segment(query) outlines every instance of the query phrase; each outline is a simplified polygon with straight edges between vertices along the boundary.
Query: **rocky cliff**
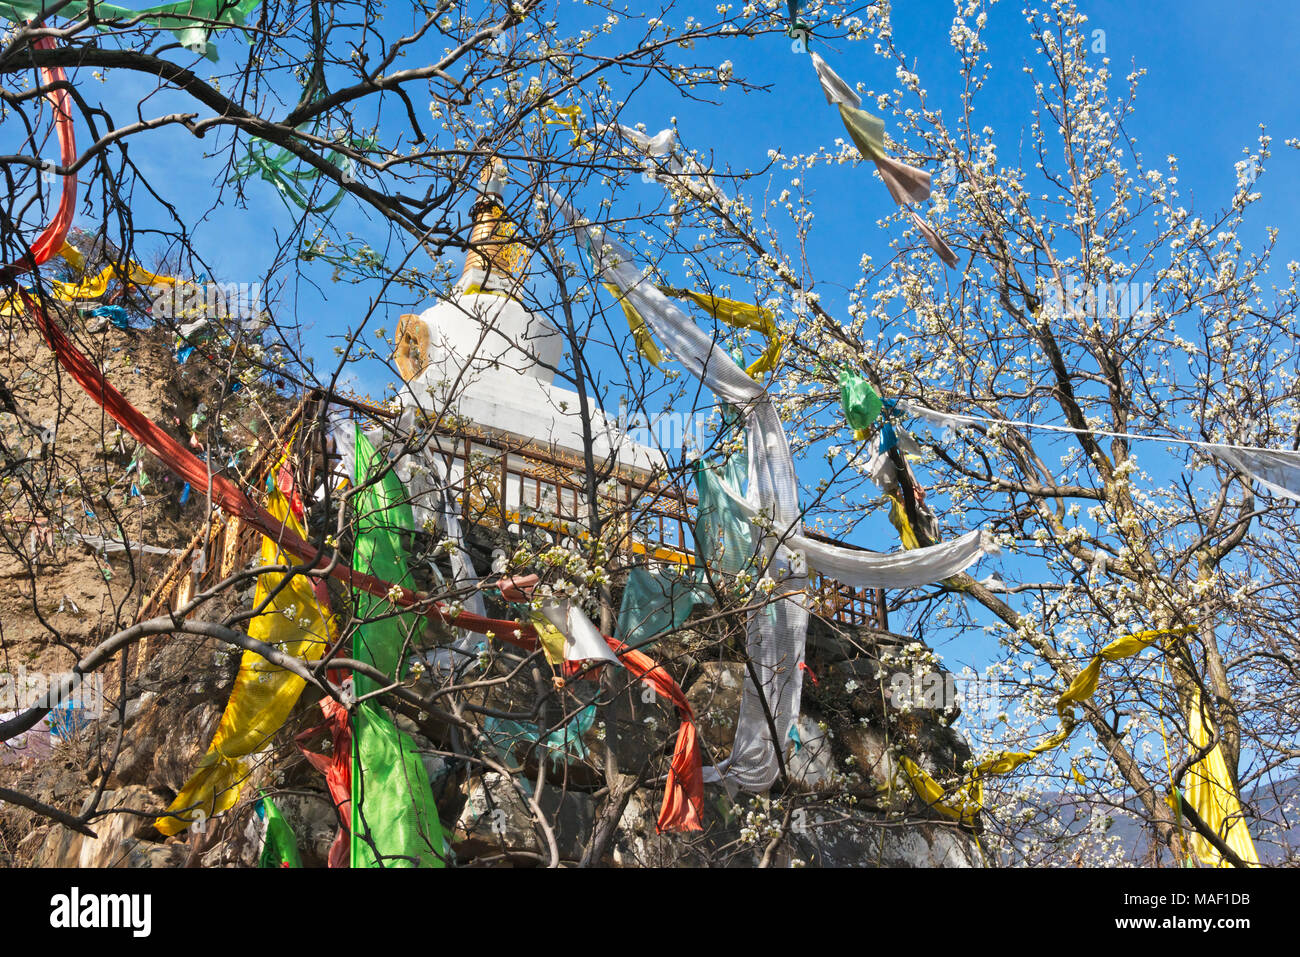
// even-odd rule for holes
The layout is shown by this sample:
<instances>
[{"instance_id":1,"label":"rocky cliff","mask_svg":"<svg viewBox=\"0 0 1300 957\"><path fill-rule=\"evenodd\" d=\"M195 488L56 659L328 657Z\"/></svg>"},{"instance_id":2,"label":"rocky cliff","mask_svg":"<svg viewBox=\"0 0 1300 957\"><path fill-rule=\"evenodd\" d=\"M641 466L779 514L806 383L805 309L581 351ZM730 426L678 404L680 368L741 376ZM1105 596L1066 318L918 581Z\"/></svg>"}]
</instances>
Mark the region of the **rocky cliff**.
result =
<instances>
[{"instance_id":1,"label":"rocky cliff","mask_svg":"<svg viewBox=\"0 0 1300 957\"><path fill-rule=\"evenodd\" d=\"M950 726L955 712L895 707L887 692L892 674L909 670L920 648L901 636L868 629L837 631L815 622L810 637L804 707L780 783L763 797L706 787L703 832L659 835L654 828L677 716L621 672L563 685L505 647L484 654L463 701L472 709L502 773L461 757L469 752L458 728L405 704L394 704L395 719L421 750L455 862L462 866L530 866L558 861L616 866L975 866L981 863L975 835L918 802L896 773L896 755L907 753L939 779L955 777L970 751ZM208 748L238 668L239 652L213 641L176 635L107 670L107 713L24 751L7 750L0 767L0 786L87 820L93 838L12 802L0 806L0 865L103 867L254 866L260 849L253 807L260 793L271 796L293 828L304 866L324 866L339 822L323 776L305 760L301 746L329 754L315 691L308 687L285 726L255 759L236 806L197 829L166 839L152 823L182 787ZM172 549L203 523L205 506L171 482L160 465L125 441L87 396L60 375L32 335L13 323L1 374L11 421L6 444L6 509L28 511L29 523L6 522L0 619L0 672L63 670L98 641L133 621L143 596L171 557L87 545L87 534ZM213 356L177 366L169 336L110 328L83 334L112 380L150 417L232 461L274 430L273 417L284 409L255 390L231 394ZM657 644L652 652L682 686L698 718L707 763L727 756L746 671L734 641L705 615ZM468 541L479 567L489 567L493 550L515 545L502 531L474 527ZM548 749L525 729L576 714L573 736ZM207 616L236 614L251 601L251 584L222 596ZM57 424L57 435L34 445L24 422ZM412 677L414 689L429 695L438 689L432 673ZM450 637L430 627L430 644Z\"/></svg>"}]
</instances>

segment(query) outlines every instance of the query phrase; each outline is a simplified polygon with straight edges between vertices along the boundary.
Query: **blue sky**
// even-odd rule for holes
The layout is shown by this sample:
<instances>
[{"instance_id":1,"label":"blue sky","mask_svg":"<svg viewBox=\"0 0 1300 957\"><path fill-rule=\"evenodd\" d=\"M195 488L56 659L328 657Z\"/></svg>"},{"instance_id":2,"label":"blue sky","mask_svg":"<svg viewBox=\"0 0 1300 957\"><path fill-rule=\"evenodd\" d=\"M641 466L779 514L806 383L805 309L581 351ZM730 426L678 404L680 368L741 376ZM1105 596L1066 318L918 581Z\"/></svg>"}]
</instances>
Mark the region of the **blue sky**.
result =
<instances>
[{"instance_id":1,"label":"blue sky","mask_svg":"<svg viewBox=\"0 0 1300 957\"><path fill-rule=\"evenodd\" d=\"M1220 4L1162 2L1135 8L1118 3L1084 4L1092 29L1103 29L1113 72L1121 78L1131 62L1148 69L1130 128L1147 163L1163 167L1166 154L1178 155L1183 200L1201 211L1219 206L1231 193L1234 163L1255 143L1262 122L1274 136L1274 156L1260 185L1265 197L1253 213L1244 238L1258 240L1266 223L1283 226L1279 261L1300 257L1300 247L1286 225L1294 220L1300 198L1284 185L1300 174L1300 156L1282 145L1300 115L1300 85L1285 81L1300 10L1284 4L1257 4L1255 13L1227 13ZM629 105L624 118L643 121L652 133L676 117L683 137L692 147L713 149L718 164L738 170L763 168L769 147L788 153L812 151L845 135L835 111L824 103L806 56L794 55L783 36L713 42L694 51L700 59L733 60L737 72L771 85L770 93L723 94L720 106L689 102L662 85L648 84ZM818 216L809 245L812 275L829 306L843 308L838 292L856 280L862 252L883 253L890 234L875 228L876 219L891 211L888 197L866 168L820 167L804 175ZM1033 102L1028 81L1019 68L1035 56L1018 4L1003 3L990 11L991 80L979 99L979 121L996 129L1002 158L1011 162ZM237 278L259 275L265 268L273 228L286 229L291 218L267 183L249 186L250 210L220 209L198 233L198 245L222 273ZM951 112L957 104L957 64L946 39L951 5L934 1L895 5L895 34L916 59L916 68L936 104ZM298 290L297 317L328 335L352 326L368 307L373 289L331 283L324 269L306 270L323 288ZM176 132L174 148L147 153L143 162L159 167L184 211L213 196L212 164L197 161L202 144ZM878 90L893 88L892 70L861 43L818 48L845 78ZM385 235L372 218L346 200L335 221L361 239L382 243ZM397 302L372 324L392 328L397 314L421 304ZM752 201L767 183L759 179L744 189Z\"/></svg>"},{"instance_id":2,"label":"blue sky","mask_svg":"<svg viewBox=\"0 0 1300 957\"><path fill-rule=\"evenodd\" d=\"M1300 22L1300 9L1284 3L1254 3L1243 11L1226 12L1222 5L1197 1L1145 3L1139 8L1115 2L1083 3L1092 28L1104 30L1112 71L1122 77L1130 62L1147 68L1131 129L1148 164L1162 166L1166 153L1179 155L1182 195L1199 208L1216 207L1230 194L1234 162L1254 143L1262 122L1274 137L1274 156L1260 186L1265 195L1249 222L1248 239L1261 234L1264 223L1281 225L1280 261L1300 255L1290 224L1300 202L1296 191L1284 187L1300 173L1300 156L1282 145L1300 117L1300 85L1286 80ZM721 106L688 102L663 85L648 84L630 104L624 118L643 121L653 133L676 115L683 138L694 148L713 148L718 165L740 169L764 167L768 148L807 153L845 135L835 111L824 103L806 56L794 55L783 36L715 41L696 58L734 61L737 73L771 85L769 93L723 94ZM276 238L293 221L269 183L248 184L248 209L228 205L208 212L217 198L218 162L204 156L213 143L170 128L136 140L131 157L195 227L195 246L224 280L253 281L266 270ZM821 167L803 176L812 191L817 220L810 241L811 271L830 308L843 307L835 292L855 281L862 252L882 253L888 238L874 223L891 209L886 193L865 168ZM1002 158L1011 162L1032 102L1028 79L1019 68L1034 55L1019 3L1003 3L991 8L989 38L992 79L980 96L978 120L996 129ZM951 112L957 101L957 64L946 37L952 11L950 3L928 0L894 5L895 33L936 104ZM304 324L327 335L344 331L368 308L371 289L330 283L328 269L308 268L304 274L322 284L319 291L300 286L297 302L283 302ZM882 91L895 86L891 68L861 43L815 46L847 80ZM146 78L117 71L101 85L84 70L75 75L84 96L99 97L120 118L134 113L136 100L153 86ZM387 241L382 227L348 198L343 200L334 224L378 245ZM158 114L182 103L180 97L156 93L144 110ZM158 206L141 196L134 212L143 222L159 214ZM420 304L398 304L375 322L391 328L396 314ZM230 36L222 38L226 68L238 53ZM744 190L752 200L765 183L759 179ZM582 8L562 2L559 15L562 28L568 11Z\"/></svg>"},{"instance_id":3,"label":"blue sky","mask_svg":"<svg viewBox=\"0 0 1300 957\"><path fill-rule=\"evenodd\" d=\"M1284 186L1300 171L1300 157L1281 145L1300 117L1300 85L1287 80L1300 22L1300 9L1285 3L1254 3L1233 12L1204 0L1179 3L1165 1L1134 6L1115 2L1084 2L1091 28L1104 29L1113 72L1122 76L1130 62L1147 68L1132 129L1148 164L1161 164L1167 152L1179 155L1182 187L1198 206L1216 205L1230 193L1233 164L1254 141L1263 122L1274 136L1275 155L1260 186L1266 195L1253 222L1283 225L1283 255L1293 258L1298 248L1286 229L1300 200ZM806 57L793 54L783 36L718 41L694 53L734 61L737 73L771 85L770 93L724 94L720 107L687 102L663 86L649 85L630 104L626 117L641 119L652 132L677 115L683 137L694 147L712 147L719 162L737 169L763 167L770 146L789 152L808 152L845 135L834 110L823 102ZM883 237L873 236L875 219L889 210L887 197L866 171L823 167L805 178L814 190L818 219L812 239L812 271L827 292L856 278L860 252L883 249ZM1004 160L1012 160L1019 131L1027 127L1032 94L1019 66L1034 57L1019 3L1003 3L991 8L989 38L993 77L980 97L980 120L996 129ZM291 220L269 184L252 183L247 210L228 207L209 216L196 231L196 246L222 276L241 281L265 270L275 228L286 229ZM191 222L215 200L216 161L203 159L211 144L174 129L139 138L131 156ZM934 0L894 5L895 35L916 60L916 69L935 102L950 111L956 104L956 61L946 40L952 5ZM862 44L815 45L844 77L880 91L894 86L891 68ZM84 69L75 76L85 96L100 97L119 118L131 114L150 81L118 70L100 85ZM330 307L311 321L324 329L343 328L365 300L364 290L327 289ZM354 206L336 219L362 239L383 242L382 232ZM159 113L180 103L180 98L157 93L143 109ZM238 53L233 37L224 37L225 68ZM299 314L320 312L311 301L299 303ZM582 8L562 2L559 17L563 28L567 11ZM699 4L701 17L713 5Z\"/></svg>"}]
</instances>

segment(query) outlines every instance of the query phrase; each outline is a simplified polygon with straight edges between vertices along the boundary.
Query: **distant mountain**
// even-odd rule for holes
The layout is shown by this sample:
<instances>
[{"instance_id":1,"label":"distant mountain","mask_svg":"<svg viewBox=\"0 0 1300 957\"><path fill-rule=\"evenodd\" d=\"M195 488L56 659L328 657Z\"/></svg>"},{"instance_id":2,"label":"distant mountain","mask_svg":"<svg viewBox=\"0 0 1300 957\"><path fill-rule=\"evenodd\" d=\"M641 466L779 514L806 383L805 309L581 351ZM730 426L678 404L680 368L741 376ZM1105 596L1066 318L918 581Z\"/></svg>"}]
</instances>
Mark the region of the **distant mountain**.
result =
<instances>
[{"instance_id":1,"label":"distant mountain","mask_svg":"<svg viewBox=\"0 0 1300 957\"><path fill-rule=\"evenodd\" d=\"M1300 776L1294 776L1275 784L1258 786L1251 790L1246 801L1256 816L1283 829L1266 831L1253 823L1251 828L1261 863L1268 865L1277 865L1287 860L1289 847L1292 859L1300 848L1300 816L1293 810L1288 814L1285 809L1300 804ZM1124 860L1137 865L1145 862L1149 846L1149 833L1136 809L1136 798L1125 803L1131 812L1117 809L1110 812L1113 822L1106 831L1107 836L1119 838L1125 850ZM1051 805L1055 797L1058 818L1072 835L1083 831L1089 819L1082 813L1086 808L1074 796L1050 792L1043 795L1043 805Z\"/></svg>"}]
</instances>

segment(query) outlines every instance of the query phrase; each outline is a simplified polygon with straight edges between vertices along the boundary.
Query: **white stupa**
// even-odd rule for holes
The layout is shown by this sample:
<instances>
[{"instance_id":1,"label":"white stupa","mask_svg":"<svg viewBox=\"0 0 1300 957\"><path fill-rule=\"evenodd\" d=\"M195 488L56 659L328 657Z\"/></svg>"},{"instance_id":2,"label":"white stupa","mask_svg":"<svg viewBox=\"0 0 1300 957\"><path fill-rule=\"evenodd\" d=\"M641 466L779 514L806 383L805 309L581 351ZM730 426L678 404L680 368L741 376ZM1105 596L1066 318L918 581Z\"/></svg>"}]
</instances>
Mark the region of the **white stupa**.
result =
<instances>
[{"instance_id":1,"label":"white stupa","mask_svg":"<svg viewBox=\"0 0 1300 957\"><path fill-rule=\"evenodd\" d=\"M465 265L455 294L418 315L402 316L394 359L406 383L402 400L440 417L450 414L469 420L478 428L516 442L524 442L567 459L582 459L584 444L579 394L554 385L555 372L566 359L564 338L547 318L529 312L518 299L526 251L513 240L515 228L501 205L505 169L494 159L486 170L479 198L471 210L474 222ZM644 475L664 465L662 454L632 441L588 396L593 451L598 463L615 455L620 470Z\"/></svg>"}]
</instances>

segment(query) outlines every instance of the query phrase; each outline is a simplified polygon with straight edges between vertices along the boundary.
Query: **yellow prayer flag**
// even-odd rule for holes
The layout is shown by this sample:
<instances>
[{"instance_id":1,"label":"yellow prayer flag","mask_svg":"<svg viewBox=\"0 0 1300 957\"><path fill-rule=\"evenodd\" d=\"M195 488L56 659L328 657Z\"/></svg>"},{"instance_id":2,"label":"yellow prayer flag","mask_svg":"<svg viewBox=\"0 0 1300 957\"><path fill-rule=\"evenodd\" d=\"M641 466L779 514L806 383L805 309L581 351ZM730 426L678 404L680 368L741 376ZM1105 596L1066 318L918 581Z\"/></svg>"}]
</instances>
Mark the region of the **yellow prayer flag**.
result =
<instances>
[{"instance_id":1,"label":"yellow prayer flag","mask_svg":"<svg viewBox=\"0 0 1300 957\"><path fill-rule=\"evenodd\" d=\"M982 784L978 777L955 789L950 796L944 793L944 789L925 771L907 756L900 756L899 764L917 795L928 805L948 817L967 825L973 825L983 803Z\"/></svg>"},{"instance_id":2,"label":"yellow prayer flag","mask_svg":"<svg viewBox=\"0 0 1300 957\"><path fill-rule=\"evenodd\" d=\"M561 125L567 127L573 132L574 136L569 146L581 146L586 144L586 140L582 133L581 126L583 111L580 105L559 106L552 102L544 103L543 108L550 111L554 116L543 116L543 125Z\"/></svg>"},{"instance_id":3,"label":"yellow prayer flag","mask_svg":"<svg viewBox=\"0 0 1300 957\"><path fill-rule=\"evenodd\" d=\"M906 511L900 498L892 494L886 493L891 503L889 514L889 519L899 533L901 544L905 550L912 550L920 547L919 540L907 516Z\"/></svg>"},{"instance_id":4,"label":"yellow prayer flag","mask_svg":"<svg viewBox=\"0 0 1300 957\"><path fill-rule=\"evenodd\" d=\"M85 278L80 283L68 283L52 280L51 284L55 296L66 301L89 300L101 298L107 291L108 283L116 278L139 285L175 285L178 281L175 277L163 276L144 269L134 262L128 262L120 277L117 267L112 264L104 267L98 275Z\"/></svg>"},{"instance_id":5,"label":"yellow prayer flag","mask_svg":"<svg viewBox=\"0 0 1300 957\"><path fill-rule=\"evenodd\" d=\"M1223 755L1221 744L1216 742L1212 750L1186 772L1183 791L1188 802L1204 822L1220 836L1238 858L1251 865L1260 863ZM1193 689L1189 718L1191 745L1199 750L1207 746L1211 740L1212 728L1202 712L1202 703L1199 690ZM1205 864L1216 867L1233 866L1214 846L1197 832L1192 832L1192 844L1197 857Z\"/></svg>"},{"instance_id":6,"label":"yellow prayer flag","mask_svg":"<svg viewBox=\"0 0 1300 957\"><path fill-rule=\"evenodd\" d=\"M263 749L286 721L305 685L304 680L250 650L244 652L228 703L208 751L189 780L168 808L169 815L157 818L154 825L167 836L178 834L201 815L206 820L234 806L251 769L243 759ZM319 660L327 648L335 631L333 622L325 619L309 578L296 574L248 626L249 636L274 646L287 655L307 661ZM268 511L287 527L305 538L304 530L291 512L283 493L274 488L267 502ZM255 607L260 607L285 578L283 573L267 572L258 577L254 600ZM297 562L284 554L271 538L263 537L261 559L264 565L285 565Z\"/></svg>"},{"instance_id":7,"label":"yellow prayer flag","mask_svg":"<svg viewBox=\"0 0 1300 957\"><path fill-rule=\"evenodd\" d=\"M534 613L531 617L538 639L547 660L553 667L561 667L565 659L565 635L539 613Z\"/></svg>"},{"instance_id":8,"label":"yellow prayer flag","mask_svg":"<svg viewBox=\"0 0 1300 957\"><path fill-rule=\"evenodd\" d=\"M900 758L900 765L918 793L929 804L947 816L969 823L982 804L982 781L984 777L1007 774L1036 757L1063 744L1076 726L1072 706L1090 698L1096 690L1103 662L1117 660L1138 654L1160 637L1187 633L1195 629L1191 626L1144 631L1120 637L1107 644L1074 679L1056 703L1062 725L1047 738L1027 751L1003 752L979 763L965 781L946 796L941 786L906 757ZM1219 823L1233 816L1231 809L1236 806L1236 822L1249 843L1249 834L1239 820L1240 811L1233 792L1228 788L1229 803L1223 786L1215 785L1200 799L1221 802L1206 809ZM890 494L891 504L890 519L898 529L905 548L914 547L907 541L916 541L899 500ZM1220 782L1228 781L1225 766L1221 772L1215 768L1208 768L1199 778ZM1086 783L1072 763L1071 770L1078 783ZM1223 762L1217 748L1219 765ZM1248 851L1254 853L1253 844Z\"/></svg>"},{"instance_id":9,"label":"yellow prayer flag","mask_svg":"<svg viewBox=\"0 0 1300 957\"><path fill-rule=\"evenodd\" d=\"M656 368L660 368L664 358L653 338L643 318L616 286L610 283L602 283L606 290L617 299L627 320L635 343L639 352Z\"/></svg>"},{"instance_id":10,"label":"yellow prayer flag","mask_svg":"<svg viewBox=\"0 0 1300 957\"><path fill-rule=\"evenodd\" d=\"M86 261L84 255L74 246L65 240L59 251L59 255L75 270L79 272L84 270Z\"/></svg>"},{"instance_id":11,"label":"yellow prayer flag","mask_svg":"<svg viewBox=\"0 0 1300 957\"><path fill-rule=\"evenodd\" d=\"M763 351L758 358L745 369L746 373L752 378L757 379L776 368L786 339L778 333L774 315L771 310L753 304L711 295L693 290L681 290L659 285L658 290L669 297L689 300L708 312L714 319L734 328L742 328L760 332L767 340Z\"/></svg>"}]
</instances>

